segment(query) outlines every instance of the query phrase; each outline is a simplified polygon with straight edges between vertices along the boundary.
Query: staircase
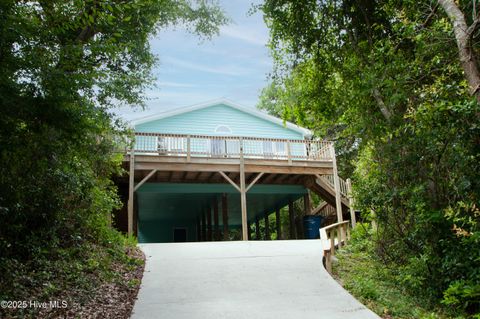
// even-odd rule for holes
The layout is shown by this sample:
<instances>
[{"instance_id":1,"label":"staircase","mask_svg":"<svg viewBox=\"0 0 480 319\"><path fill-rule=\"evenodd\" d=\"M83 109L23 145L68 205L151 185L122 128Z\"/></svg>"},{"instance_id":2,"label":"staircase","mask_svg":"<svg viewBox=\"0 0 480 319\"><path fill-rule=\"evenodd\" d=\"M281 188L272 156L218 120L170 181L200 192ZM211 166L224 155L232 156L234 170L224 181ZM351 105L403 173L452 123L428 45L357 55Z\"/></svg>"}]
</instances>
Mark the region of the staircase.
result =
<instances>
[{"instance_id":1,"label":"staircase","mask_svg":"<svg viewBox=\"0 0 480 319\"><path fill-rule=\"evenodd\" d=\"M326 201L318 207L314 209L313 214L328 215L335 214L335 209L336 205L335 194L334 180L333 175L316 175L311 177L306 186L312 191L319 195L319 196ZM348 213L350 206L350 202L348 194L349 192L349 186L348 182L339 177L341 201L342 205L342 210L344 214Z\"/></svg>"}]
</instances>

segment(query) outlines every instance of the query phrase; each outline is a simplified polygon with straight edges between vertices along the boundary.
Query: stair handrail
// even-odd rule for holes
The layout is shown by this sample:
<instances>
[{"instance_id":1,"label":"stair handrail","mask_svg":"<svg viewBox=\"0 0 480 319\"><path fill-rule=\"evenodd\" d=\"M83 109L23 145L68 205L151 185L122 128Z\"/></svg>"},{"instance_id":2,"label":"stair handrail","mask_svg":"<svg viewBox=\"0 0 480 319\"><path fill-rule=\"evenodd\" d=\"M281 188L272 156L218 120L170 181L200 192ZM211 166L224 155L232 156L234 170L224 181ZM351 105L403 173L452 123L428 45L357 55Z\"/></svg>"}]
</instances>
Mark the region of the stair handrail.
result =
<instances>
[{"instance_id":1,"label":"stair handrail","mask_svg":"<svg viewBox=\"0 0 480 319\"><path fill-rule=\"evenodd\" d=\"M336 247L340 248L346 245L350 238L350 221L346 220L341 222L335 223L319 229L320 238L322 246L325 259L325 267L328 272L332 274L332 258L335 254Z\"/></svg>"},{"instance_id":2,"label":"stair handrail","mask_svg":"<svg viewBox=\"0 0 480 319\"><path fill-rule=\"evenodd\" d=\"M346 181L339 176L340 188L340 192L343 197L348 197L349 191L348 186ZM321 174L323 175L318 175L320 179L325 182L334 189L334 178L332 174Z\"/></svg>"}]
</instances>

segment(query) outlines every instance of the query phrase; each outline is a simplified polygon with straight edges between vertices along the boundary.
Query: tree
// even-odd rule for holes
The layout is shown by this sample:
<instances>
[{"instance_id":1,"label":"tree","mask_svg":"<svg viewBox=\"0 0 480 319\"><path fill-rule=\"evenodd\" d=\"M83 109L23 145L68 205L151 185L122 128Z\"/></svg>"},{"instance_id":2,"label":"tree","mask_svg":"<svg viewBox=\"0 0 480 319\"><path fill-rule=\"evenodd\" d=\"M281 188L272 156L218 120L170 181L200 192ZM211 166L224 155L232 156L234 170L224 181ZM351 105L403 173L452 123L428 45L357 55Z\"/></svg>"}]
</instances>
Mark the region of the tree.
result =
<instances>
[{"instance_id":1,"label":"tree","mask_svg":"<svg viewBox=\"0 0 480 319\"><path fill-rule=\"evenodd\" d=\"M458 48L459 58L462 67L466 78L469 84L471 90L471 94L476 96L478 101L480 102L480 74L478 69L477 58L475 54L475 50L472 44L474 34L477 30L477 26L480 21L480 16L476 14L476 10L473 11L473 20L472 25L468 26L464 15L459 6L453 0L439 0L438 2L445 11L451 21ZM477 3L473 1L472 3L474 7Z\"/></svg>"},{"instance_id":2,"label":"tree","mask_svg":"<svg viewBox=\"0 0 480 319\"><path fill-rule=\"evenodd\" d=\"M475 2L440 1L436 3L419 3L415 1L363 1L348 0L312 1L268 0L258 8L263 11L271 36L270 46L276 63L271 85L264 91L260 106L281 114L313 129L317 135L335 139L344 175L353 174L357 206L363 210L366 218L374 210L380 228L376 240L377 256L387 264L396 265L405 286L413 291L427 295L437 302L444 297L443 302L474 312L479 311L477 293L480 280L478 251L480 218L480 189L478 172L472 169L480 159L479 104L470 94L477 96L475 75L478 47L476 40L478 36Z\"/></svg>"},{"instance_id":3,"label":"tree","mask_svg":"<svg viewBox=\"0 0 480 319\"><path fill-rule=\"evenodd\" d=\"M0 99L1 103L0 132L0 272L11 275L0 282L0 300L12 300L21 296L8 294L24 284L26 294L33 292L23 278L60 271L48 267L48 262L67 258L62 249L83 247L82 251L89 251L85 244L94 243L108 247L113 245L114 231L107 226L108 216L118 204L115 187L110 179L112 174L119 173L121 157L115 152L115 139L126 132L122 124L111 116L110 108L122 104L142 104L144 89L150 85L155 58L149 50L149 38L159 30L171 25L180 25L203 37L209 37L218 32L218 26L226 22L226 18L216 4L210 1L96 0L51 0L27 1L5 0L0 3Z\"/></svg>"}]
</instances>

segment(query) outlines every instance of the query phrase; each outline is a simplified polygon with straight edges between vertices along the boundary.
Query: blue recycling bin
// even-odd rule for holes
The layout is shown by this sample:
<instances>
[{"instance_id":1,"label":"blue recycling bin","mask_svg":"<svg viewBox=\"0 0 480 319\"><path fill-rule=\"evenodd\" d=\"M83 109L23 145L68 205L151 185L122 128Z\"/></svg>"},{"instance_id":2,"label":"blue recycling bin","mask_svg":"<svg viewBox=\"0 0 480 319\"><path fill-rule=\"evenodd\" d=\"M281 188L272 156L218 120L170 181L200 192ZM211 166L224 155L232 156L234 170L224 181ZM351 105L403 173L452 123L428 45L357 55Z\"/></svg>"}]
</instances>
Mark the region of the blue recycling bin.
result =
<instances>
[{"instance_id":1,"label":"blue recycling bin","mask_svg":"<svg viewBox=\"0 0 480 319\"><path fill-rule=\"evenodd\" d=\"M319 239L319 230L323 217L321 216L304 216L303 220L304 228L304 233L305 239Z\"/></svg>"}]
</instances>

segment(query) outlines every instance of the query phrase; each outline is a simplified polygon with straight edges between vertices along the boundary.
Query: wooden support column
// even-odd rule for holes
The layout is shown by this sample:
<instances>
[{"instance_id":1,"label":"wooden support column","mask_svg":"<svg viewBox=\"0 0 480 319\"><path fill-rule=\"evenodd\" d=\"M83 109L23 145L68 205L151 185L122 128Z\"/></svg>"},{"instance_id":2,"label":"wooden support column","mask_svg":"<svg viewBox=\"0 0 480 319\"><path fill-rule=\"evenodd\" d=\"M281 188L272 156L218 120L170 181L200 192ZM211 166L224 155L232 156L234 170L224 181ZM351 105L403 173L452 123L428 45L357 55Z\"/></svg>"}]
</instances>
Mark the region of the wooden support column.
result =
<instances>
[{"instance_id":1,"label":"wooden support column","mask_svg":"<svg viewBox=\"0 0 480 319\"><path fill-rule=\"evenodd\" d=\"M276 224L277 240L283 239L282 238L281 227L281 223L280 210L281 209L277 208L275 213L276 219Z\"/></svg>"},{"instance_id":2,"label":"wooden support column","mask_svg":"<svg viewBox=\"0 0 480 319\"><path fill-rule=\"evenodd\" d=\"M214 221L214 240L216 241L220 241L220 237L219 220L218 203L217 198L215 195L213 202Z\"/></svg>"},{"instance_id":3,"label":"wooden support column","mask_svg":"<svg viewBox=\"0 0 480 319\"><path fill-rule=\"evenodd\" d=\"M265 240L271 240L270 234L269 221L269 217L268 213L265 213L264 219L265 227Z\"/></svg>"},{"instance_id":4,"label":"wooden support column","mask_svg":"<svg viewBox=\"0 0 480 319\"><path fill-rule=\"evenodd\" d=\"M242 240L248 241L247 217L247 205L246 196L245 175L245 171L243 151L243 140L244 139L240 138L240 182L241 207L242 227Z\"/></svg>"},{"instance_id":5,"label":"wooden support column","mask_svg":"<svg viewBox=\"0 0 480 319\"><path fill-rule=\"evenodd\" d=\"M229 234L228 215L228 209L227 194L223 193L222 196L222 212L223 232L223 239L224 241L228 241L229 239Z\"/></svg>"},{"instance_id":6,"label":"wooden support column","mask_svg":"<svg viewBox=\"0 0 480 319\"><path fill-rule=\"evenodd\" d=\"M209 206L206 211L207 217L207 241L212 241L212 218L211 209Z\"/></svg>"},{"instance_id":7,"label":"wooden support column","mask_svg":"<svg viewBox=\"0 0 480 319\"><path fill-rule=\"evenodd\" d=\"M343 220L343 216L341 199L340 182L338 174L338 173L335 150L333 143L331 145L333 172L335 196L335 197L337 216L337 222L342 222ZM340 241L344 239L346 235L343 230L342 228L340 231L340 237L339 239Z\"/></svg>"},{"instance_id":8,"label":"wooden support column","mask_svg":"<svg viewBox=\"0 0 480 319\"><path fill-rule=\"evenodd\" d=\"M189 135L187 135L187 162L190 162L191 160L191 136Z\"/></svg>"},{"instance_id":9,"label":"wooden support column","mask_svg":"<svg viewBox=\"0 0 480 319\"><path fill-rule=\"evenodd\" d=\"M296 216L295 220L296 228L296 239L302 239L304 238L303 221L303 215L301 214L300 216Z\"/></svg>"},{"instance_id":10,"label":"wooden support column","mask_svg":"<svg viewBox=\"0 0 480 319\"><path fill-rule=\"evenodd\" d=\"M334 183L335 197L337 216L337 222L342 222L343 220L342 205L341 200L340 183L338 173L336 160L335 149L332 142L331 149L333 161L333 175Z\"/></svg>"},{"instance_id":11,"label":"wooden support column","mask_svg":"<svg viewBox=\"0 0 480 319\"><path fill-rule=\"evenodd\" d=\"M248 240L248 229L247 225L248 221L247 208L246 194L254 185L264 174L263 172L259 173L253 181L247 186L245 180L245 170L243 152L243 141L240 137L240 187L234 182L223 172L219 170L219 174L225 178L232 186L240 192L241 202L241 207L242 229L242 240Z\"/></svg>"},{"instance_id":12,"label":"wooden support column","mask_svg":"<svg viewBox=\"0 0 480 319\"><path fill-rule=\"evenodd\" d=\"M128 210L128 234L129 236L133 236L133 224L134 204L134 187L135 187L134 183L135 163L134 165L135 160L134 149L132 148L130 152L130 156L129 179L129 189Z\"/></svg>"},{"instance_id":13,"label":"wooden support column","mask_svg":"<svg viewBox=\"0 0 480 319\"><path fill-rule=\"evenodd\" d=\"M310 215L312 211L311 206L310 194L308 190L307 189L307 194L305 194L303 198L304 200L304 215Z\"/></svg>"},{"instance_id":14,"label":"wooden support column","mask_svg":"<svg viewBox=\"0 0 480 319\"><path fill-rule=\"evenodd\" d=\"M258 216L255 219L255 234L256 238L254 239L259 240L261 239L260 231L260 228Z\"/></svg>"},{"instance_id":15,"label":"wooden support column","mask_svg":"<svg viewBox=\"0 0 480 319\"><path fill-rule=\"evenodd\" d=\"M295 219L292 200L289 200L288 206L289 218L290 237L289 239L294 239L296 238L295 233Z\"/></svg>"}]
</instances>

